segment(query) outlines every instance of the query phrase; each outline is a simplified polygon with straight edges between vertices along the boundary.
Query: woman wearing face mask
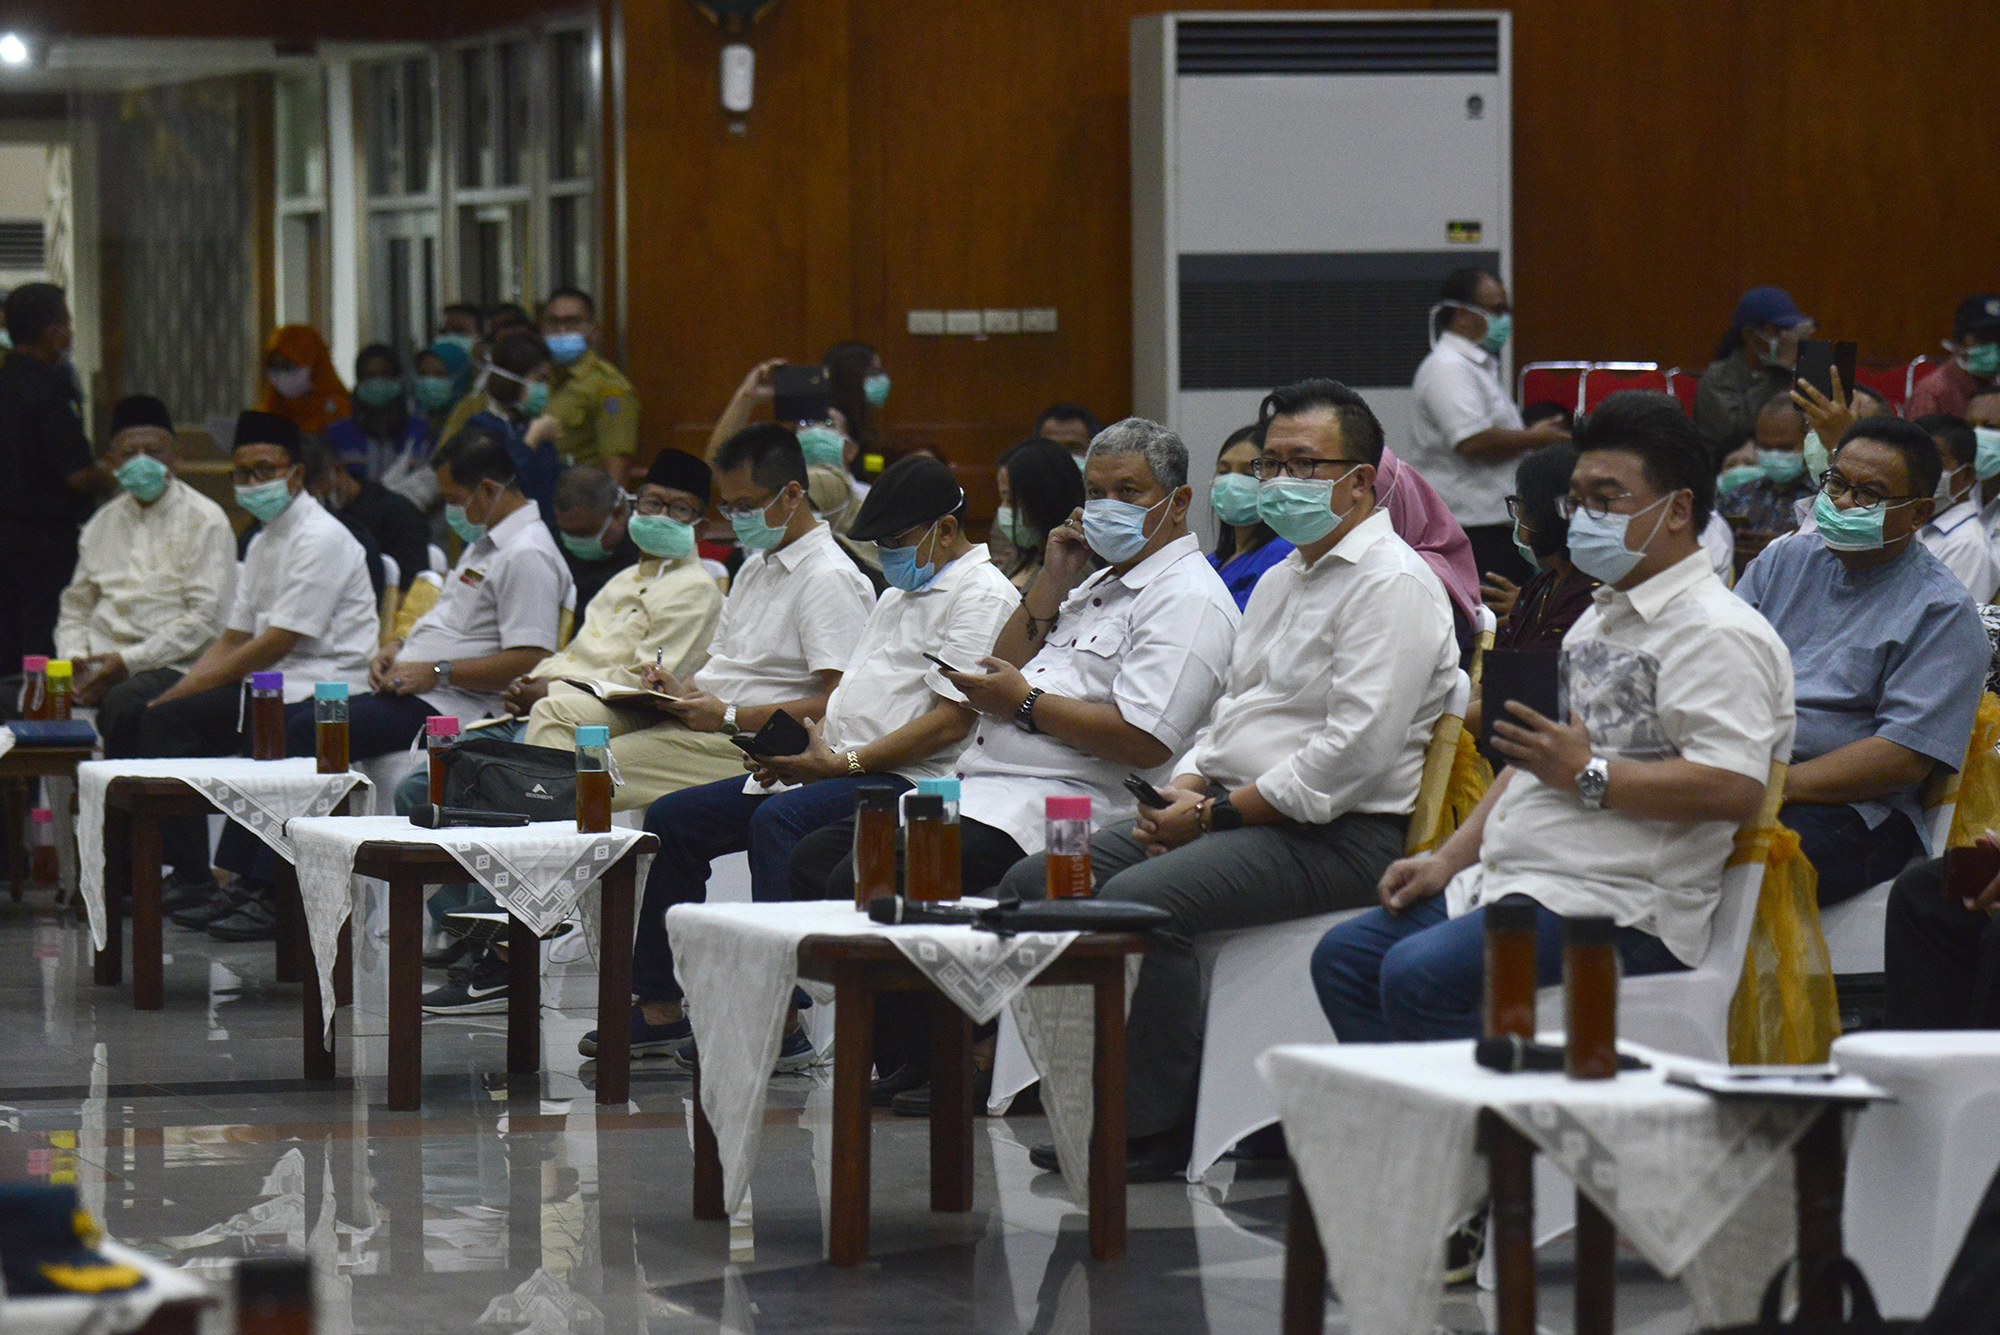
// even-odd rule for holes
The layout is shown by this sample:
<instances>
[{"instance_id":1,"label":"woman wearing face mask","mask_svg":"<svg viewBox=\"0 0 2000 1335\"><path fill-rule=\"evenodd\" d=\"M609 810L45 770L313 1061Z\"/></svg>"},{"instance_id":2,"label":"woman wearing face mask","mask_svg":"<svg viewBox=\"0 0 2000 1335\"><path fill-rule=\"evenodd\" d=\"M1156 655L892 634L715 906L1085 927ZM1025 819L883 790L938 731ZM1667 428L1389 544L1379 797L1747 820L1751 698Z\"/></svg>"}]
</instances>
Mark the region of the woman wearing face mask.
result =
<instances>
[{"instance_id":1,"label":"woman wearing face mask","mask_svg":"<svg viewBox=\"0 0 2000 1335\"><path fill-rule=\"evenodd\" d=\"M1084 482L1066 450L1056 442L1035 438L1011 448L1001 456L995 475L1000 503L989 534L993 558L1017 589L1026 592L1043 568L1049 535L1085 504Z\"/></svg>"},{"instance_id":2,"label":"woman wearing face mask","mask_svg":"<svg viewBox=\"0 0 2000 1335\"><path fill-rule=\"evenodd\" d=\"M1241 427L1227 438L1217 463L1209 498L1220 527L1219 543L1209 559L1227 585L1239 608L1244 608L1260 576L1294 549L1293 544L1279 537L1258 515L1258 483L1254 467L1261 453L1255 425Z\"/></svg>"},{"instance_id":3,"label":"woman wearing face mask","mask_svg":"<svg viewBox=\"0 0 2000 1335\"><path fill-rule=\"evenodd\" d=\"M417 355L414 361L413 397L417 410L424 415L435 438L455 406L471 388L470 355L455 342L441 340Z\"/></svg>"},{"instance_id":4,"label":"woman wearing face mask","mask_svg":"<svg viewBox=\"0 0 2000 1335\"><path fill-rule=\"evenodd\" d=\"M831 404L845 419L847 435L859 448L848 466L854 477L864 480L880 470L883 445L874 419L889 397L891 382L878 352L869 344L852 340L835 343L826 352L821 361L827 370ZM866 461L873 456L877 461L872 470Z\"/></svg>"},{"instance_id":5,"label":"woman wearing face mask","mask_svg":"<svg viewBox=\"0 0 2000 1335\"><path fill-rule=\"evenodd\" d=\"M1694 416L1697 430L1718 466L1726 453L1754 430L1757 411L1769 400L1790 390L1800 340L1812 335L1816 327L1782 288L1761 285L1746 292L1736 306L1730 327L1719 342L1711 363L1699 378Z\"/></svg>"},{"instance_id":6,"label":"woman wearing face mask","mask_svg":"<svg viewBox=\"0 0 2000 1335\"><path fill-rule=\"evenodd\" d=\"M322 433L328 424L350 414L350 398L333 365L325 341L315 329L306 325L285 325L273 331L266 343L264 353L264 381L255 410L282 416L294 422L302 432Z\"/></svg>"},{"instance_id":7,"label":"woman wearing face mask","mask_svg":"<svg viewBox=\"0 0 2000 1335\"><path fill-rule=\"evenodd\" d=\"M1567 494L1577 455L1574 446L1563 442L1526 455L1516 467L1516 494L1507 499L1514 522L1514 540L1523 559L1536 567L1537 573L1523 585L1496 633L1495 648L1521 650L1557 650L1567 629L1591 606L1592 594L1601 581L1577 568L1570 558L1567 544L1569 524L1558 511L1558 501Z\"/></svg>"},{"instance_id":8,"label":"woman wearing face mask","mask_svg":"<svg viewBox=\"0 0 2000 1335\"><path fill-rule=\"evenodd\" d=\"M356 358L356 379L351 416L330 424L323 435L326 443L339 457L341 464L357 479L373 481L406 498L421 511L428 510L437 498L436 478L429 465L432 442L430 426L425 416L413 411L395 352L385 344L375 344L363 349Z\"/></svg>"}]
</instances>

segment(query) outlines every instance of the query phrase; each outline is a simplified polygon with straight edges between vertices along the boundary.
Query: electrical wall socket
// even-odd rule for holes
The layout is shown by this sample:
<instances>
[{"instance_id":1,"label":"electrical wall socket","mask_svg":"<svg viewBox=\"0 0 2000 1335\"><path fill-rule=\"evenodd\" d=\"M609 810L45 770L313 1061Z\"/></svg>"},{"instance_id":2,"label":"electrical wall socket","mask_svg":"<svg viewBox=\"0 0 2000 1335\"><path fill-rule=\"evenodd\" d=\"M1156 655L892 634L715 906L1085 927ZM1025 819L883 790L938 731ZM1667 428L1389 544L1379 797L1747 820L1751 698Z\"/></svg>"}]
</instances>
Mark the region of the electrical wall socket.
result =
<instances>
[{"instance_id":1,"label":"electrical wall socket","mask_svg":"<svg viewBox=\"0 0 2000 1335\"><path fill-rule=\"evenodd\" d=\"M1020 313L1020 328L1022 333L1055 333L1058 329L1057 309L1053 308L1025 308Z\"/></svg>"},{"instance_id":2,"label":"electrical wall socket","mask_svg":"<svg viewBox=\"0 0 2000 1335\"><path fill-rule=\"evenodd\" d=\"M997 334L1019 334L1021 324L1019 310L987 308L982 313L983 332L990 335Z\"/></svg>"},{"instance_id":3,"label":"electrical wall socket","mask_svg":"<svg viewBox=\"0 0 2000 1335\"><path fill-rule=\"evenodd\" d=\"M949 335L978 335L982 333L981 311L977 310L950 310L945 313L945 333Z\"/></svg>"},{"instance_id":4,"label":"electrical wall socket","mask_svg":"<svg viewBox=\"0 0 2000 1335\"><path fill-rule=\"evenodd\" d=\"M912 310L907 311L907 332L912 336L943 335L946 330L944 311L938 310Z\"/></svg>"}]
</instances>

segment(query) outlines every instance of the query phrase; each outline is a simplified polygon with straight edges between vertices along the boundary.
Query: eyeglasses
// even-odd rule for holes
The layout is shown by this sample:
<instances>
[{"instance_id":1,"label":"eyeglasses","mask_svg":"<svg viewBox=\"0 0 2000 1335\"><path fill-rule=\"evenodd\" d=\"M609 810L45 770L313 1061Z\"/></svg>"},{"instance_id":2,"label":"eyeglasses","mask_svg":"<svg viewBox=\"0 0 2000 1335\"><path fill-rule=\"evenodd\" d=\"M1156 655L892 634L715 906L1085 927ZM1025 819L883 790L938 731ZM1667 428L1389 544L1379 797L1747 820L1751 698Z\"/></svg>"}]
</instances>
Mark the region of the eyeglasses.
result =
<instances>
[{"instance_id":1,"label":"eyeglasses","mask_svg":"<svg viewBox=\"0 0 2000 1335\"><path fill-rule=\"evenodd\" d=\"M1603 519L1611 513L1611 507L1619 501L1631 497L1635 494L1626 489L1613 495L1601 494L1581 496L1572 493L1559 499L1556 506L1558 514L1566 521L1570 520L1580 511L1586 512L1596 519ZM1510 498L1510 513L1514 513L1512 502L1519 498Z\"/></svg>"},{"instance_id":2,"label":"eyeglasses","mask_svg":"<svg viewBox=\"0 0 2000 1335\"><path fill-rule=\"evenodd\" d=\"M1518 522L1523 516L1525 508L1525 499L1517 495L1510 495L1504 498L1510 520Z\"/></svg>"},{"instance_id":3,"label":"eyeglasses","mask_svg":"<svg viewBox=\"0 0 2000 1335\"><path fill-rule=\"evenodd\" d=\"M637 513L654 516L662 515L683 523L695 524L701 517L701 511L694 506L682 501L663 503L656 498L648 497L636 501L635 508Z\"/></svg>"},{"instance_id":4,"label":"eyeglasses","mask_svg":"<svg viewBox=\"0 0 2000 1335\"><path fill-rule=\"evenodd\" d=\"M1349 470L1360 465L1361 461L1338 458L1328 459L1303 456L1297 456L1286 460L1265 459L1261 458L1251 462L1251 474L1261 481L1282 475L1295 480L1310 480L1316 477L1318 467L1332 465L1346 465Z\"/></svg>"},{"instance_id":5,"label":"eyeglasses","mask_svg":"<svg viewBox=\"0 0 2000 1335\"><path fill-rule=\"evenodd\" d=\"M283 464L269 463L260 464L248 469L238 467L232 468L230 476L233 484L239 486L249 486L277 480L287 477L296 465L288 462Z\"/></svg>"},{"instance_id":6,"label":"eyeglasses","mask_svg":"<svg viewBox=\"0 0 2000 1335\"><path fill-rule=\"evenodd\" d=\"M1832 470L1822 473L1819 479L1819 489L1831 500L1837 502L1848 496L1853 496L1858 504L1865 507L1893 503L1901 504L1929 498L1917 496L1902 496L1887 494L1874 487L1852 483Z\"/></svg>"},{"instance_id":7,"label":"eyeglasses","mask_svg":"<svg viewBox=\"0 0 2000 1335\"><path fill-rule=\"evenodd\" d=\"M760 501L737 506L721 503L716 506L718 512L724 519L728 520L760 514L767 510L777 497L773 496Z\"/></svg>"}]
</instances>

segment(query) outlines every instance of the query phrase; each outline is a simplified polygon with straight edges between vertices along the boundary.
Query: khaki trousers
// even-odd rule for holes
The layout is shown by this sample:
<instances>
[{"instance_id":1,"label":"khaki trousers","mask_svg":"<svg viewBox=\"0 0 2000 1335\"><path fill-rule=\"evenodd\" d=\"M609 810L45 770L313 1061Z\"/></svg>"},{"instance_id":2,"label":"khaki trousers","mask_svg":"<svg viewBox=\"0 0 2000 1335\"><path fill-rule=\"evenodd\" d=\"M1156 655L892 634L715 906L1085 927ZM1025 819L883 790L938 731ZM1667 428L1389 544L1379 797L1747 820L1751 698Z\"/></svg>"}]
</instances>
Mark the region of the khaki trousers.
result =
<instances>
[{"instance_id":1,"label":"khaki trousers","mask_svg":"<svg viewBox=\"0 0 2000 1335\"><path fill-rule=\"evenodd\" d=\"M610 729L612 755L623 784L614 790L613 810L643 809L662 796L685 788L732 777L747 777L743 753L722 735L695 732L680 722L648 708L613 709L586 692L559 682L551 684L549 694L532 708L525 739L528 744L573 751L575 726L600 725Z\"/></svg>"}]
</instances>

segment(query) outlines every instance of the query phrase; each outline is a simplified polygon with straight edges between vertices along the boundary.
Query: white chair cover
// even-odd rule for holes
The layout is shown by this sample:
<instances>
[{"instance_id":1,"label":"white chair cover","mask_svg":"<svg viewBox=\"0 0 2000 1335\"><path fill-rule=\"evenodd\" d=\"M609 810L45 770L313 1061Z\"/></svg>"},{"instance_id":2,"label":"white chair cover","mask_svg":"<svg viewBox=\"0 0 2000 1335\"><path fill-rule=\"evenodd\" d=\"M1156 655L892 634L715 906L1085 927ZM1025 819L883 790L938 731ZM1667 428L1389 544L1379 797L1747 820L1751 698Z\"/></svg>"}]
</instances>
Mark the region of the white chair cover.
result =
<instances>
[{"instance_id":1,"label":"white chair cover","mask_svg":"<svg viewBox=\"0 0 2000 1335\"><path fill-rule=\"evenodd\" d=\"M1821 911L1821 923L1833 975L1841 976L1884 973L1884 940L1887 903L1892 881L1884 881L1850 900ZM1929 852L1920 851L1915 860L1942 855L1955 813L1955 801L1945 801L1927 810Z\"/></svg>"}]
</instances>

